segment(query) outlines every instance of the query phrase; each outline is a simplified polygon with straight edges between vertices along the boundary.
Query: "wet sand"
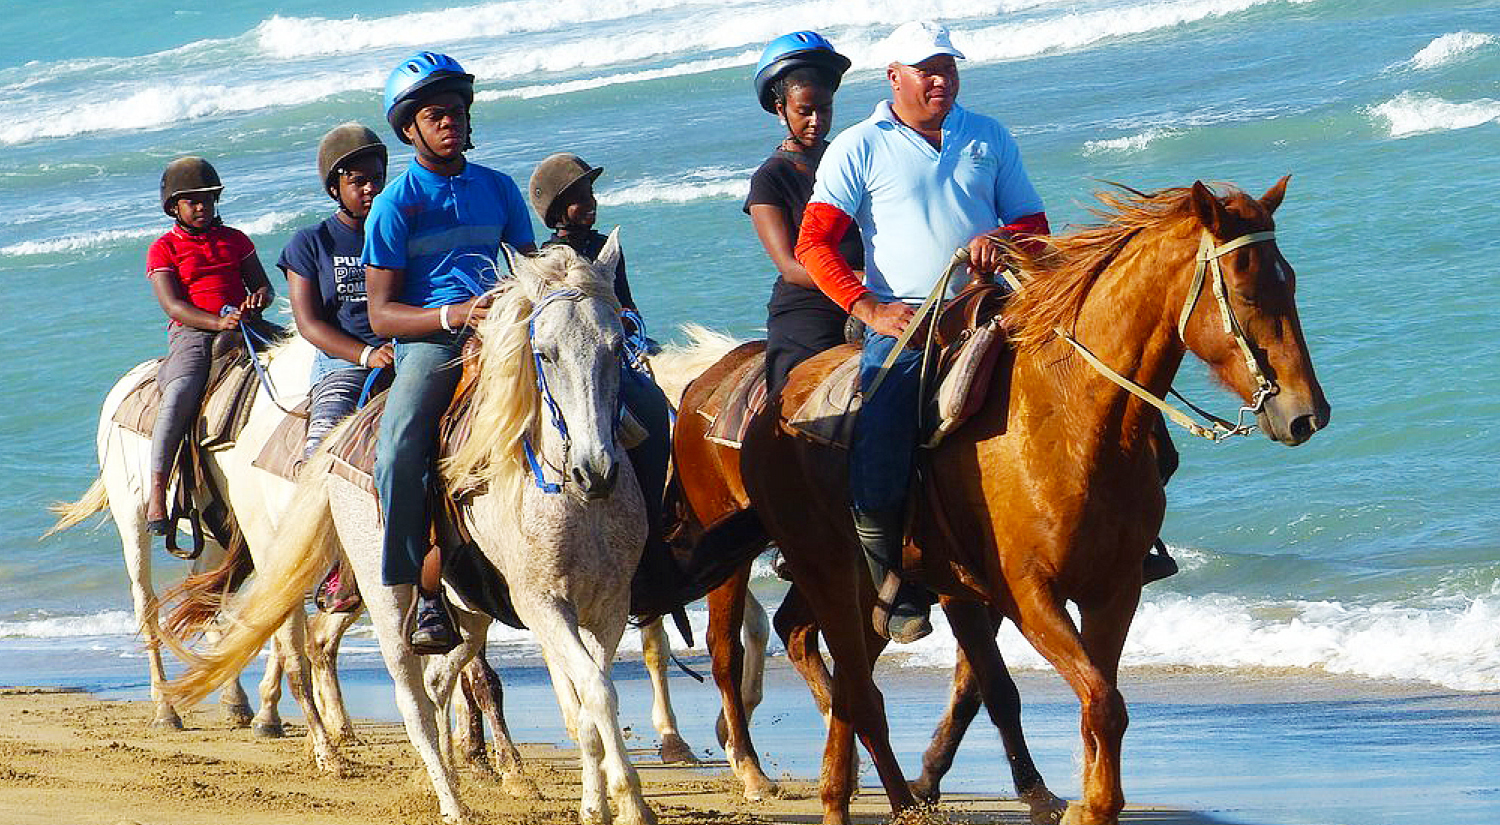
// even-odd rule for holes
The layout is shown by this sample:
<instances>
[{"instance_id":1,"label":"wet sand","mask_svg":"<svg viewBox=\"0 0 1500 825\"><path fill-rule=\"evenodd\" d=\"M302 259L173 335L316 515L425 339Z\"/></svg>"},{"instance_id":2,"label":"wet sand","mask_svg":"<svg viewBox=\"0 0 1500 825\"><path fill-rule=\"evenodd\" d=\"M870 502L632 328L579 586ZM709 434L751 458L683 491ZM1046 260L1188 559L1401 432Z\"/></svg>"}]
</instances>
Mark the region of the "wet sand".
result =
<instances>
[{"instance_id":1,"label":"wet sand","mask_svg":"<svg viewBox=\"0 0 1500 825\"><path fill-rule=\"evenodd\" d=\"M363 721L356 726L361 742L346 749L351 769L340 779L316 770L308 754L301 726L288 722L286 739L260 739L223 721L216 705L208 702L185 714L183 732L149 729L150 707L147 702L102 700L78 691L0 687L0 825L259 825L440 823L435 799L399 724ZM724 762L706 762L698 768L662 766L650 741L638 740L642 747L632 752L650 802L663 823L709 823L716 825L817 823L821 810L813 783L782 779L783 796L764 802L745 802ZM528 772L541 787L541 798L519 799L506 794L493 774L470 770L463 773L461 791L477 825L571 825L576 822L577 762L573 752L546 745L523 745ZM1024 823L1028 820L1019 802L991 796L955 795L913 822L950 823ZM1197 814L1131 806L1121 818L1132 825L1206 825L1214 820ZM854 805L857 823L888 822L889 812L882 794L867 787Z\"/></svg>"}]
</instances>

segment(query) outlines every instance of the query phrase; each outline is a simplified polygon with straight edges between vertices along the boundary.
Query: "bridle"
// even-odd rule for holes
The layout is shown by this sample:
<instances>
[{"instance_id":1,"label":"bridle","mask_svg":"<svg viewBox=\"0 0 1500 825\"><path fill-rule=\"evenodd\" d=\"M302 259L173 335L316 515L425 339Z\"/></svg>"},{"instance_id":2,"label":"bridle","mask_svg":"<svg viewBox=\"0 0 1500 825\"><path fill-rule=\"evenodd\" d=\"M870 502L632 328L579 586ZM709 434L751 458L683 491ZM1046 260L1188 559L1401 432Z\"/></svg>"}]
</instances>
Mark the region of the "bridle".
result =
<instances>
[{"instance_id":1,"label":"bridle","mask_svg":"<svg viewBox=\"0 0 1500 825\"><path fill-rule=\"evenodd\" d=\"M1206 229L1202 234L1195 262L1194 277L1186 295L1177 326L1179 338L1185 344L1185 327L1198 302L1205 280L1211 280L1225 333L1234 339L1242 355L1249 374L1257 385L1250 402L1240 408L1234 423L1207 412L1170 387L1169 392L1209 422L1208 426L1199 423L1177 408L1106 365L1065 329L1058 327L1053 331L1073 347L1086 362L1106 378L1159 410L1168 418L1194 435L1217 443L1235 436L1247 436L1256 430L1254 416L1262 412L1266 399L1280 391L1275 382L1268 378L1229 304L1227 287L1219 260L1222 256L1251 244L1274 241L1275 231L1251 232L1217 246ZM1020 289L1021 283L1014 273L1006 271L1003 276L1013 289ZM1244 421L1247 414L1251 416L1250 422Z\"/></svg>"}]
</instances>

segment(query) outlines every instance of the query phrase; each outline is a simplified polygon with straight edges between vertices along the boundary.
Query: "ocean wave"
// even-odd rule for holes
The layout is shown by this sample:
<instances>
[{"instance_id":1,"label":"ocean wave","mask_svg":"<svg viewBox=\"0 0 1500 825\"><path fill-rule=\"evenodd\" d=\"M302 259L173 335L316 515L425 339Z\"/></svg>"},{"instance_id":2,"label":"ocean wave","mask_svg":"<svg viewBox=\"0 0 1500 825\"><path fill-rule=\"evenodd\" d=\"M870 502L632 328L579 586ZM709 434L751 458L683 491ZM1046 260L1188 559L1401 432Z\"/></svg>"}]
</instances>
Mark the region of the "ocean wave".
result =
<instances>
[{"instance_id":1,"label":"ocean wave","mask_svg":"<svg viewBox=\"0 0 1500 825\"><path fill-rule=\"evenodd\" d=\"M1265 602L1224 595L1190 597L1171 594L1147 598L1136 613L1122 658L1122 666L1221 669L1233 672L1293 668L1384 680L1428 682L1455 690L1476 691L1500 689L1500 586L1487 595L1446 600L1441 604L1420 608L1397 604L1349 605L1338 602ZM934 612L935 633L920 642L901 648L900 664L909 667L951 667L954 662L954 640L943 616ZM1001 650L1009 666L1019 669L1051 669L1009 623L1000 634Z\"/></svg>"},{"instance_id":2,"label":"ocean wave","mask_svg":"<svg viewBox=\"0 0 1500 825\"><path fill-rule=\"evenodd\" d=\"M1119 138L1085 141L1081 154L1088 156L1113 153L1120 154L1131 154L1143 150L1153 142L1179 134L1177 130L1165 128L1151 128L1139 133Z\"/></svg>"},{"instance_id":3,"label":"ocean wave","mask_svg":"<svg viewBox=\"0 0 1500 825\"><path fill-rule=\"evenodd\" d=\"M743 198L748 192L750 175L754 169L732 170L712 168L686 172L670 181L650 180L599 193L598 200L601 205L619 205L653 203L680 203L709 198Z\"/></svg>"},{"instance_id":4,"label":"ocean wave","mask_svg":"<svg viewBox=\"0 0 1500 825\"><path fill-rule=\"evenodd\" d=\"M121 241L157 237L167 229L159 225L150 227L110 230L101 230L44 240L23 241L0 248L0 256L22 256L52 254L78 251L113 245ZM234 221L231 225L249 235L268 233L290 228L305 215L301 212L291 211L275 211L244 221Z\"/></svg>"},{"instance_id":5,"label":"ocean wave","mask_svg":"<svg viewBox=\"0 0 1500 825\"><path fill-rule=\"evenodd\" d=\"M688 62L662 68L628 72L549 84L543 84L500 90L483 91L476 94L475 99L480 102L494 101L508 98L527 99L565 94L615 85L634 83L664 78L704 73L729 68L754 65L757 58L757 52L749 51L736 56Z\"/></svg>"},{"instance_id":6,"label":"ocean wave","mask_svg":"<svg viewBox=\"0 0 1500 825\"><path fill-rule=\"evenodd\" d=\"M1442 35L1434 39L1408 61L1408 65L1419 70L1429 70L1453 62L1474 51L1494 43L1495 37L1489 34L1461 31Z\"/></svg>"},{"instance_id":7,"label":"ocean wave","mask_svg":"<svg viewBox=\"0 0 1500 825\"><path fill-rule=\"evenodd\" d=\"M0 621L0 638L64 638L135 635L139 626L131 612L116 610L81 616L56 617L11 621Z\"/></svg>"},{"instance_id":8,"label":"ocean wave","mask_svg":"<svg viewBox=\"0 0 1500 825\"><path fill-rule=\"evenodd\" d=\"M1372 117L1385 122L1389 135L1394 138L1402 138L1427 132L1465 129L1500 121L1500 100L1482 99L1466 103L1454 103L1434 96L1411 92L1404 92L1392 99L1366 110Z\"/></svg>"}]
</instances>

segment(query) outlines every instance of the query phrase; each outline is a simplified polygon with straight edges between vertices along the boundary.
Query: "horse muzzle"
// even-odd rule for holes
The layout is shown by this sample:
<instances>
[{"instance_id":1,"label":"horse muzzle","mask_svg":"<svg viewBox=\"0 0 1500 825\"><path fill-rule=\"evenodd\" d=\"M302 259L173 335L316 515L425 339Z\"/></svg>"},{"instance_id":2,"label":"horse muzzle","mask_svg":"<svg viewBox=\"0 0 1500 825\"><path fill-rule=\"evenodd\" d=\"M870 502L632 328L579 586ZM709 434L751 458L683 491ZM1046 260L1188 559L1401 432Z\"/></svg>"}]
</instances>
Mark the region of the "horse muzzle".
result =
<instances>
[{"instance_id":1,"label":"horse muzzle","mask_svg":"<svg viewBox=\"0 0 1500 825\"><path fill-rule=\"evenodd\" d=\"M570 469L571 484L569 488L584 501L598 500L608 496L614 487L619 475L619 463L604 453L598 459L577 463Z\"/></svg>"},{"instance_id":2,"label":"horse muzzle","mask_svg":"<svg viewBox=\"0 0 1500 825\"><path fill-rule=\"evenodd\" d=\"M1292 398L1283 392L1270 396L1256 416L1259 427L1272 440L1287 446L1297 446L1311 438L1313 434L1327 426L1331 413L1330 404L1320 395L1314 400Z\"/></svg>"}]
</instances>

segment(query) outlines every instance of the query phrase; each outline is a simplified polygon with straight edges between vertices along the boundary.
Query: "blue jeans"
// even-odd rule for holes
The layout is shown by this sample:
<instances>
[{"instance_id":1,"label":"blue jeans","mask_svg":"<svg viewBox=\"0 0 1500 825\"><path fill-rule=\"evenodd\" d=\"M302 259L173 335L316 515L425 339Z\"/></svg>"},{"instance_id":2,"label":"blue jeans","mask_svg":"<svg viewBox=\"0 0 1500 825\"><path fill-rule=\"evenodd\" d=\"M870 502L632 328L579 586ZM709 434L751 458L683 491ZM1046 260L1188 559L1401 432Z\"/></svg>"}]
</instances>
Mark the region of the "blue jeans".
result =
<instances>
[{"instance_id":1,"label":"blue jeans","mask_svg":"<svg viewBox=\"0 0 1500 825\"><path fill-rule=\"evenodd\" d=\"M385 585L417 584L422 564L430 546L429 537L428 489L434 478L434 455L440 418L450 402L461 374L459 359L463 338L460 334L440 333L424 338L395 342L395 374L380 422L375 466L374 481L385 521L382 580Z\"/></svg>"},{"instance_id":2,"label":"blue jeans","mask_svg":"<svg viewBox=\"0 0 1500 825\"><path fill-rule=\"evenodd\" d=\"M919 349L905 349L897 359L875 393L868 394L880 367L896 344L895 339L867 329L860 358L859 383L863 399L854 427L850 455L850 504L861 513L871 514L903 508L905 502L918 435L918 415L921 353Z\"/></svg>"},{"instance_id":3,"label":"blue jeans","mask_svg":"<svg viewBox=\"0 0 1500 825\"><path fill-rule=\"evenodd\" d=\"M360 397L372 370L319 351L315 356L310 378L308 426L304 447L304 459L311 456L332 428L355 411Z\"/></svg>"},{"instance_id":4,"label":"blue jeans","mask_svg":"<svg viewBox=\"0 0 1500 825\"><path fill-rule=\"evenodd\" d=\"M648 541L661 539L662 530L661 511L671 449L671 434L668 403L661 389L647 376L628 369L623 371L619 390L620 400L649 433L647 439L627 452L646 503L648 523Z\"/></svg>"}]
</instances>

